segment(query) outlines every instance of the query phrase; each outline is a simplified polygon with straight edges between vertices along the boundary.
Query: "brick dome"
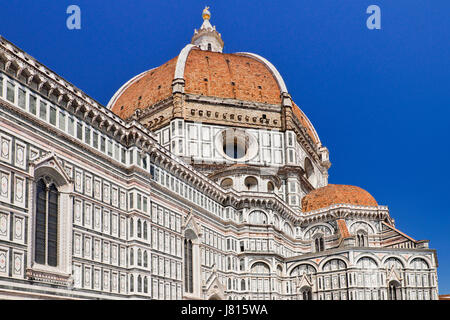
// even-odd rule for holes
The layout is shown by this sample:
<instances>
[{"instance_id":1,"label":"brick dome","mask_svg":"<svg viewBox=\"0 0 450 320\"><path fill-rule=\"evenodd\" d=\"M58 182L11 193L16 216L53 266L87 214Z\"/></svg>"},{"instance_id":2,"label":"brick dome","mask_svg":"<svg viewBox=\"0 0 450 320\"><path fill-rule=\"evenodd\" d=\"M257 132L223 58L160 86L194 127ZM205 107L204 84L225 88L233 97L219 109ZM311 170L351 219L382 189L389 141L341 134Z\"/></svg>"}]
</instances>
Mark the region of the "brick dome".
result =
<instances>
[{"instance_id":1,"label":"brick dome","mask_svg":"<svg viewBox=\"0 0 450 320\"><path fill-rule=\"evenodd\" d=\"M185 93L197 94L207 96L219 97L273 104L281 104L281 92L277 80L268 67L262 62L254 58L240 54L229 54L217 52L204 51L194 47L189 52L184 63L180 61L184 65ZM172 93L172 82L175 78L175 73L179 56L158 67L150 70L134 78L120 90L109 108L123 119L130 117L136 109L145 108L169 97Z\"/></svg>"},{"instance_id":2,"label":"brick dome","mask_svg":"<svg viewBox=\"0 0 450 320\"><path fill-rule=\"evenodd\" d=\"M121 87L112 98L108 104L108 108L123 119L127 119L133 115L136 110L149 108L158 102L168 98L172 95L172 84L175 79L184 79L184 92L188 94L194 94L213 97L226 98L255 102L280 105L282 93L287 93L287 89L283 79L274 66L264 58L252 53L235 53L231 54L198 49L200 48L191 44L185 47L178 56L158 67L147 71L133 78ZM306 129L314 143L319 143L320 141L314 128L304 113L293 102L293 111L294 115Z\"/></svg>"},{"instance_id":3,"label":"brick dome","mask_svg":"<svg viewBox=\"0 0 450 320\"><path fill-rule=\"evenodd\" d=\"M302 200L302 212L308 212L327 207L336 204L345 204L369 206L378 206L377 202L370 193L360 187L347 185L339 185L329 184L330 185L314 190L305 196Z\"/></svg>"}]
</instances>

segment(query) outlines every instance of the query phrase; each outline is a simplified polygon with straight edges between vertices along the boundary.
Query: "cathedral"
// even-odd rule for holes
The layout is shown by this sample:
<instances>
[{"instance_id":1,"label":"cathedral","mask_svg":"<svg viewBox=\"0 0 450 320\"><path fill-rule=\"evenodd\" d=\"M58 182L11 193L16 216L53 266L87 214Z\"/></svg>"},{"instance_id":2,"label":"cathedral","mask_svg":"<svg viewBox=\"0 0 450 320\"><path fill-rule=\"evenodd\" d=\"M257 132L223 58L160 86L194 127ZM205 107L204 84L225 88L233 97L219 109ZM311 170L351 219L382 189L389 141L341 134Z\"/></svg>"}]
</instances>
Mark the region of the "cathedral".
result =
<instances>
[{"instance_id":1,"label":"cathedral","mask_svg":"<svg viewBox=\"0 0 450 320\"><path fill-rule=\"evenodd\" d=\"M198 299L261 300L438 300L436 249L429 249L429 240L416 240L397 229L387 206L379 204L369 192L357 186L328 184L329 153L308 117L294 102L280 73L268 60L254 53L224 53L222 36L211 23L209 9L205 8L201 26L177 56L158 67L145 71L126 82L104 106L6 39L0 36L0 299L139 299L184 300Z\"/></svg>"}]
</instances>

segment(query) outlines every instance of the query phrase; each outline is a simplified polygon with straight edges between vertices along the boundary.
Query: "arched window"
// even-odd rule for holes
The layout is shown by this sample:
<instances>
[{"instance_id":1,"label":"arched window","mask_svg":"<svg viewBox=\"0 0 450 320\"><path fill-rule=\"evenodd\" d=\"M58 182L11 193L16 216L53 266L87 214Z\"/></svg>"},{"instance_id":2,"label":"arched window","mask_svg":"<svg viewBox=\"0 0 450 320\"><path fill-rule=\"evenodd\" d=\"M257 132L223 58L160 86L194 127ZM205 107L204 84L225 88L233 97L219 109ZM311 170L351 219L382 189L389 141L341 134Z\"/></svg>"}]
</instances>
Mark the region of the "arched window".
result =
<instances>
[{"instance_id":1,"label":"arched window","mask_svg":"<svg viewBox=\"0 0 450 320\"><path fill-rule=\"evenodd\" d=\"M143 235L144 239L146 239L147 241L148 237L147 223L148 222L144 221L143 226Z\"/></svg>"},{"instance_id":2,"label":"arched window","mask_svg":"<svg viewBox=\"0 0 450 320\"><path fill-rule=\"evenodd\" d=\"M211 51L212 49L211 43L208 43L208 51Z\"/></svg>"},{"instance_id":3,"label":"arched window","mask_svg":"<svg viewBox=\"0 0 450 320\"><path fill-rule=\"evenodd\" d=\"M233 180L230 178L226 178L222 180L220 184L223 189L228 189L232 188L233 184Z\"/></svg>"},{"instance_id":4,"label":"arched window","mask_svg":"<svg viewBox=\"0 0 450 320\"><path fill-rule=\"evenodd\" d=\"M245 279L242 279L241 282L241 291L245 291L246 289L246 284Z\"/></svg>"},{"instance_id":5,"label":"arched window","mask_svg":"<svg viewBox=\"0 0 450 320\"><path fill-rule=\"evenodd\" d=\"M240 259L240 271L245 271L245 261L242 257L242 259Z\"/></svg>"},{"instance_id":6,"label":"arched window","mask_svg":"<svg viewBox=\"0 0 450 320\"><path fill-rule=\"evenodd\" d=\"M144 293L148 293L148 279L146 275L144 278Z\"/></svg>"},{"instance_id":7,"label":"arched window","mask_svg":"<svg viewBox=\"0 0 450 320\"><path fill-rule=\"evenodd\" d=\"M191 239L185 239L184 242L185 263L184 268L185 268L184 272L185 278L185 291L189 293L193 293L193 244Z\"/></svg>"},{"instance_id":8,"label":"arched window","mask_svg":"<svg viewBox=\"0 0 450 320\"><path fill-rule=\"evenodd\" d=\"M134 265L134 249L132 248L130 248L130 265Z\"/></svg>"},{"instance_id":9,"label":"arched window","mask_svg":"<svg viewBox=\"0 0 450 320\"><path fill-rule=\"evenodd\" d=\"M389 269L394 268L401 270L403 268L403 264L399 259L392 257L387 259L386 260L384 263Z\"/></svg>"},{"instance_id":10,"label":"arched window","mask_svg":"<svg viewBox=\"0 0 450 320\"><path fill-rule=\"evenodd\" d=\"M142 253L141 249L138 249L137 256L138 261L137 262L138 266L142 266Z\"/></svg>"},{"instance_id":11,"label":"arched window","mask_svg":"<svg viewBox=\"0 0 450 320\"><path fill-rule=\"evenodd\" d=\"M35 262L41 264L45 264L56 267L58 263L58 211L59 193L54 182L49 179L47 184L44 179L40 179L37 183L36 188L36 216L35 249Z\"/></svg>"},{"instance_id":12,"label":"arched window","mask_svg":"<svg viewBox=\"0 0 450 320\"><path fill-rule=\"evenodd\" d=\"M359 230L357 233L356 238L357 236L357 246L362 247L367 247L368 245L368 237L366 232L362 230Z\"/></svg>"},{"instance_id":13,"label":"arched window","mask_svg":"<svg viewBox=\"0 0 450 320\"><path fill-rule=\"evenodd\" d=\"M140 274L137 279L138 283L137 286L138 284L138 292L142 292L142 278Z\"/></svg>"},{"instance_id":14,"label":"arched window","mask_svg":"<svg viewBox=\"0 0 450 320\"><path fill-rule=\"evenodd\" d=\"M130 220L130 237L133 237L134 235L134 222L132 217Z\"/></svg>"},{"instance_id":15,"label":"arched window","mask_svg":"<svg viewBox=\"0 0 450 320\"><path fill-rule=\"evenodd\" d=\"M250 176L245 178L244 183L248 191L257 191L258 183L257 179L254 177Z\"/></svg>"},{"instance_id":16,"label":"arched window","mask_svg":"<svg viewBox=\"0 0 450 320\"><path fill-rule=\"evenodd\" d=\"M333 271L346 269L346 265L342 260L338 259L332 259L325 263L325 264L323 267L323 271Z\"/></svg>"},{"instance_id":17,"label":"arched window","mask_svg":"<svg viewBox=\"0 0 450 320\"><path fill-rule=\"evenodd\" d=\"M278 276L282 277L280 276L282 276L282 271L283 273L281 265L277 265L276 271Z\"/></svg>"},{"instance_id":18,"label":"arched window","mask_svg":"<svg viewBox=\"0 0 450 320\"><path fill-rule=\"evenodd\" d=\"M137 237L140 238L142 237L142 223L140 219L138 219L137 226Z\"/></svg>"},{"instance_id":19,"label":"arched window","mask_svg":"<svg viewBox=\"0 0 450 320\"><path fill-rule=\"evenodd\" d=\"M320 252L325 250L324 245L324 240L323 236L319 236L315 238L315 250L316 252Z\"/></svg>"},{"instance_id":20,"label":"arched window","mask_svg":"<svg viewBox=\"0 0 450 320\"><path fill-rule=\"evenodd\" d=\"M274 185L270 180L267 184L267 191L269 192L273 192L275 188L274 189Z\"/></svg>"},{"instance_id":21,"label":"arched window","mask_svg":"<svg viewBox=\"0 0 450 320\"><path fill-rule=\"evenodd\" d=\"M262 211L254 211L250 213L249 218L249 223L252 224L267 224L268 218L267 220L267 215Z\"/></svg>"},{"instance_id":22,"label":"arched window","mask_svg":"<svg viewBox=\"0 0 450 320\"><path fill-rule=\"evenodd\" d=\"M147 251L144 251L143 258L144 264L143 262L144 267L148 267L148 256Z\"/></svg>"},{"instance_id":23,"label":"arched window","mask_svg":"<svg viewBox=\"0 0 450 320\"><path fill-rule=\"evenodd\" d=\"M130 292L133 292L134 290L134 276L132 275L130 275Z\"/></svg>"}]
</instances>

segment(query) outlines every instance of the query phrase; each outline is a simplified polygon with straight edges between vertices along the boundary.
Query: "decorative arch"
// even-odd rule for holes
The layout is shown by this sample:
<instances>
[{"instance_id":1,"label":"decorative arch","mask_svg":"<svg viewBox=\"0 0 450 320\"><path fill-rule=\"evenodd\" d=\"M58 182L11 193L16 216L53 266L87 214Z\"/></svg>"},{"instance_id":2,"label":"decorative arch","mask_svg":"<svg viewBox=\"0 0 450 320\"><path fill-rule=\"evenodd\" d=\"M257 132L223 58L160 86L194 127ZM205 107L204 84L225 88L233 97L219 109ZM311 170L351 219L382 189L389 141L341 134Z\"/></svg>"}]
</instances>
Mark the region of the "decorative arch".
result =
<instances>
[{"instance_id":1,"label":"decorative arch","mask_svg":"<svg viewBox=\"0 0 450 320\"><path fill-rule=\"evenodd\" d=\"M379 261L378 261L371 256L367 255L365 255L363 256L358 258L356 265L362 269L378 269L380 264L379 265Z\"/></svg>"},{"instance_id":2,"label":"decorative arch","mask_svg":"<svg viewBox=\"0 0 450 320\"><path fill-rule=\"evenodd\" d=\"M343 259L337 258L332 258L334 259L330 259L323 264L321 268L323 270L321 271L326 271L343 270L347 269L348 265L345 263Z\"/></svg>"},{"instance_id":3,"label":"decorative arch","mask_svg":"<svg viewBox=\"0 0 450 320\"><path fill-rule=\"evenodd\" d=\"M332 257L328 257L322 260L319 265L319 271L324 271L324 267L329 261L337 259L338 260L342 260L346 266L347 269L349 265L350 267L350 262L346 257L342 256L330 256Z\"/></svg>"},{"instance_id":4,"label":"decorative arch","mask_svg":"<svg viewBox=\"0 0 450 320\"><path fill-rule=\"evenodd\" d=\"M353 234L354 234L359 230L365 230L368 234L372 234L376 233L372 225L369 223L363 220L359 220L352 223L351 223L349 227L349 231Z\"/></svg>"},{"instance_id":5,"label":"decorative arch","mask_svg":"<svg viewBox=\"0 0 450 320\"><path fill-rule=\"evenodd\" d=\"M304 262L297 264L297 265L290 269L289 274L291 276L300 276L303 274L299 274L302 271L309 275L310 274L316 274L317 272L317 268L311 264L309 263ZM296 274L293 274L296 270L298 274L294 275Z\"/></svg>"},{"instance_id":6,"label":"decorative arch","mask_svg":"<svg viewBox=\"0 0 450 320\"><path fill-rule=\"evenodd\" d=\"M263 261L257 261L253 262L250 268L250 272L253 273L258 273L269 274L271 273L271 269L269 264L267 262ZM260 270L256 270L257 267Z\"/></svg>"},{"instance_id":7,"label":"decorative arch","mask_svg":"<svg viewBox=\"0 0 450 320\"><path fill-rule=\"evenodd\" d=\"M191 211L186 219L185 223L183 225L183 230L184 238L183 242L184 272L184 294L190 297L200 297L200 276L201 278L200 269L200 251L199 247L201 234L200 229Z\"/></svg>"},{"instance_id":8,"label":"decorative arch","mask_svg":"<svg viewBox=\"0 0 450 320\"><path fill-rule=\"evenodd\" d=\"M381 261L380 265L387 266L388 262L388 260L393 259L394 259L398 260L402 267L403 268L409 264L407 262L403 257L399 256L394 256L390 255L385 257L384 257Z\"/></svg>"},{"instance_id":9,"label":"decorative arch","mask_svg":"<svg viewBox=\"0 0 450 320\"><path fill-rule=\"evenodd\" d=\"M259 224L266 225L268 222L268 214L261 210L254 210L250 212L247 219L250 224Z\"/></svg>"},{"instance_id":10,"label":"decorative arch","mask_svg":"<svg viewBox=\"0 0 450 320\"><path fill-rule=\"evenodd\" d=\"M363 253L362 253L355 258L355 261L358 262L361 258L365 258L365 257L373 259L376 262L377 266L381 266L382 265L379 257L378 257L374 254L369 252L365 252Z\"/></svg>"},{"instance_id":11,"label":"decorative arch","mask_svg":"<svg viewBox=\"0 0 450 320\"><path fill-rule=\"evenodd\" d=\"M416 270L426 270L430 269L431 263L424 258L426 257L416 257L418 256L411 258L408 264L409 268Z\"/></svg>"},{"instance_id":12,"label":"decorative arch","mask_svg":"<svg viewBox=\"0 0 450 320\"><path fill-rule=\"evenodd\" d=\"M328 225L323 223L318 223L320 224L315 224L307 228L304 232L304 239L307 240L312 239L314 235L318 232L321 232L323 236L328 236L333 234L335 232L334 231L331 226Z\"/></svg>"},{"instance_id":13,"label":"decorative arch","mask_svg":"<svg viewBox=\"0 0 450 320\"><path fill-rule=\"evenodd\" d=\"M297 263L296 263L291 266L286 270L286 274L288 274L290 275L295 268L301 265L308 265L317 270L319 269L319 266L315 263L312 261L302 261Z\"/></svg>"}]
</instances>

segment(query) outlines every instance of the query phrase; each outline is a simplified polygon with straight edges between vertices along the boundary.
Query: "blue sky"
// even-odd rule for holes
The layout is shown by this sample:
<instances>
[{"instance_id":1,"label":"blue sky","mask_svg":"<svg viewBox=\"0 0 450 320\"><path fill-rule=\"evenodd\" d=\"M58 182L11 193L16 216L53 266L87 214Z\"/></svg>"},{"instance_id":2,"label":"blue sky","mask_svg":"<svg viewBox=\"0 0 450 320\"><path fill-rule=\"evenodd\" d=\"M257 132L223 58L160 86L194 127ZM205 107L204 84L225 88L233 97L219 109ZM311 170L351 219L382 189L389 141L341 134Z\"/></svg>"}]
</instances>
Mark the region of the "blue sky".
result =
<instances>
[{"instance_id":1,"label":"blue sky","mask_svg":"<svg viewBox=\"0 0 450 320\"><path fill-rule=\"evenodd\" d=\"M211 21L222 35L225 45L224 52L253 52L263 56L273 63L283 76L291 96L312 121L323 143L330 151L331 166L329 183L356 185L368 190L380 204L388 205L398 228L415 239L430 239L430 247L438 251L440 294L450 293L450 257L449 242L450 212L448 203L450 198L448 161L450 154L450 19L450 1L440 0L387 1L383 0L335 0L255 1L230 0L218 1L78 1L22 0L18 1L3 1L0 13L0 34L27 52L104 105L121 85L135 75L171 60L190 41L194 30L202 24L201 12L205 5L211 6ZM381 7L381 30L369 30L366 26L366 8L373 3ZM76 3L81 9L81 30L66 29L66 7Z\"/></svg>"}]
</instances>

